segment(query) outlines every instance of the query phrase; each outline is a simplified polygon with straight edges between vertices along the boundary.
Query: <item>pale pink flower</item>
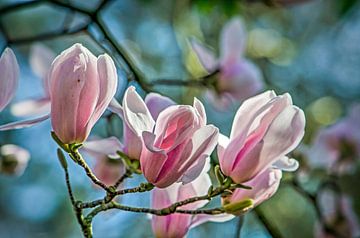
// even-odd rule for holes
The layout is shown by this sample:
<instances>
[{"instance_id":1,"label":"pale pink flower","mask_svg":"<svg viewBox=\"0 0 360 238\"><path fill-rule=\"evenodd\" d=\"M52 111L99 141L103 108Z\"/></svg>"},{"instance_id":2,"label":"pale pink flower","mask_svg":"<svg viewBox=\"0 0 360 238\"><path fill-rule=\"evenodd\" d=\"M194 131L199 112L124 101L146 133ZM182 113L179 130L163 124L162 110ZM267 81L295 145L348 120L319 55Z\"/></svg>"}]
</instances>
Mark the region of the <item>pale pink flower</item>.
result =
<instances>
[{"instance_id":1,"label":"pale pink flower","mask_svg":"<svg viewBox=\"0 0 360 238\"><path fill-rule=\"evenodd\" d=\"M32 45L29 58L31 67L33 71L42 81L43 86L44 90L44 96L40 98L36 99L30 99L18 102L12 105L11 112L16 116L21 116L19 117L28 116L42 115L50 113L50 97L48 81L48 74L52 63L56 56L53 51L42 44L37 43L37 44Z\"/></svg>"},{"instance_id":2,"label":"pale pink flower","mask_svg":"<svg viewBox=\"0 0 360 238\"><path fill-rule=\"evenodd\" d=\"M225 222L235 217L228 214L211 216L213 215L197 215L175 214L164 216L152 216L152 230L156 237L161 238L165 237L172 238L177 238L184 237L189 230L207 221L220 222ZM183 185L176 183L164 189L156 188L151 191L151 198L152 208L157 209L165 208L176 202L192 197L206 195L208 189L211 185L211 181L209 176L207 173L210 167L209 160L207 162L199 176L190 183ZM192 203L178 208L180 209L194 210L205 206L209 201L205 200Z\"/></svg>"},{"instance_id":3,"label":"pale pink flower","mask_svg":"<svg viewBox=\"0 0 360 238\"><path fill-rule=\"evenodd\" d=\"M218 129L211 125L206 125L206 117L204 108L201 102L195 98L193 106L187 105L172 105L161 111L156 119L154 119L145 103L136 92L134 87L129 87L124 96L123 105L124 121L136 138L140 138L143 144L140 159L141 168L144 175L147 180L158 187L163 188L168 186L178 181L189 182L198 176L204 166L205 160L211 153L216 145L218 134Z\"/></svg>"},{"instance_id":4,"label":"pale pink flower","mask_svg":"<svg viewBox=\"0 0 360 238\"><path fill-rule=\"evenodd\" d=\"M216 59L213 53L203 46L198 42L194 40L191 43L200 61L206 70L211 73L218 69L220 72L219 78L216 82L216 87L217 93L211 91L207 93L208 97L219 107L225 107L230 104L232 100L241 101L259 92L263 87L263 82L262 75L258 67L244 57L246 46L246 30L240 18L233 18L225 25L221 33L220 42L220 58Z\"/></svg>"},{"instance_id":5,"label":"pale pink flower","mask_svg":"<svg viewBox=\"0 0 360 238\"><path fill-rule=\"evenodd\" d=\"M119 157L116 152L122 150L122 145L119 140L115 137L110 137L108 138L93 140L86 141L82 149L84 151L95 159L94 172L95 176L102 181L105 185L110 186L114 185L119 178L120 178L125 174L126 170L125 166L122 161Z\"/></svg>"},{"instance_id":6,"label":"pale pink flower","mask_svg":"<svg viewBox=\"0 0 360 238\"><path fill-rule=\"evenodd\" d=\"M222 201L226 204L236 203L242 201L246 199L253 199L253 207L257 206L268 199L274 195L277 190L279 186L282 175L282 171L279 169L273 168L269 168L249 181L245 183L248 186L252 187L252 189L237 189L229 196Z\"/></svg>"},{"instance_id":7,"label":"pale pink flower","mask_svg":"<svg viewBox=\"0 0 360 238\"><path fill-rule=\"evenodd\" d=\"M21 176L25 170L28 164L28 162L30 158L30 153L25 149L16 145L11 144L7 144L0 147L0 171L3 173L17 176Z\"/></svg>"},{"instance_id":8,"label":"pale pink flower","mask_svg":"<svg viewBox=\"0 0 360 238\"><path fill-rule=\"evenodd\" d=\"M311 147L308 151L309 164L315 168L323 168L330 172L339 174L350 173L354 171L354 164L358 161L360 154L360 105L358 104L351 107L348 115L333 125L320 129Z\"/></svg>"},{"instance_id":9,"label":"pale pink flower","mask_svg":"<svg viewBox=\"0 0 360 238\"><path fill-rule=\"evenodd\" d=\"M53 62L48 76L51 102L51 120L54 132L64 144L79 143L85 141L94 125L106 109L115 94L117 85L117 75L115 66L113 60L106 54L102 55L97 58L87 49L80 44L76 44L61 53Z\"/></svg>"},{"instance_id":10,"label":"pale pink flower","mask_svg":"<svg viewBox=\"0 0 360 238\"><path fill-rule=\"evenodd\" d=\"M286 155L294 149L299 143L304 135L305 119L303 111L297 107L293 105L290 94L286 94L278 96L272 91L268 91L257 96L248 99L241 105L236 114L233 123L231 131L230 138L222 135L219 138L218 155L221 169L225 175L229 176L237 183L242 183L250 180L270 167L274 166L286 170L291 171L296 170L298 166L298 162L293 159L289 159Z\"/></svg>"},{"instance_id":11,"label":"pale pink flower","mask_svg":"<svg viewBox=\"0 0 360 238\"><path fill-rule=\"evenodd\" d=\"M9 103L14 96L18 85L19 71L19 67L15 56L13 52L10 48L6 48L2 54L0 58L0 111L2 111Z\"/></svg>"},{"instance_id":12,"label":"pale pink flower","mask_svg":"<svg viewBox=\"0 0 360 238\"><path fill-rule=\"evenodd\" d=\"M123 140L123 148L122 152L123 152L132 159L140 159L141 152L142 148L142 142L141 135L138 135L131 130L128 125L131 124L127 120L127 118L124 118L122 106L113 98L109 106L109 110L117 114L123 121L123 129L124 133ZM177 104L169 98L155 93L148 93L145 98L145 104L154 120L156 120L160 112L172 105Z\"/></svg>"},{"instance_id":13,"label":"pale pink flower","mask_svg":"<svg viewBox=\"0 0 360 238\"><path fill-rule=\"evenodd\" d=\"M15 56L13 52L10 48L6 48L2 54L0 58L0 112L7 106L14 96L17 88L19 75L19 67ZM42 116L44 117L22 121L14 122L6 124L0 126L0 131L8 130L13 129L18 129L28 127L36 124L39 122L44 120L48 118L48 116Z\"/></svg>"},{"instance_id":14,"label":"pale pink flower","mask_svg":"<svg viewBox=\"0 0 360 238\"><path fill-rule=\"evenodd\" d=\"M360 225L357 216L353 210L352 204L352 200L348 196L334 193L336 191L326 190L320 192L318 196L317 201L322 217L321 222L316 222L314 233L315 233L315 237L319 238L344 237L360 237ZM333 231L326 231L325 226L329 227Z\"/></svg>"}]
</instances>

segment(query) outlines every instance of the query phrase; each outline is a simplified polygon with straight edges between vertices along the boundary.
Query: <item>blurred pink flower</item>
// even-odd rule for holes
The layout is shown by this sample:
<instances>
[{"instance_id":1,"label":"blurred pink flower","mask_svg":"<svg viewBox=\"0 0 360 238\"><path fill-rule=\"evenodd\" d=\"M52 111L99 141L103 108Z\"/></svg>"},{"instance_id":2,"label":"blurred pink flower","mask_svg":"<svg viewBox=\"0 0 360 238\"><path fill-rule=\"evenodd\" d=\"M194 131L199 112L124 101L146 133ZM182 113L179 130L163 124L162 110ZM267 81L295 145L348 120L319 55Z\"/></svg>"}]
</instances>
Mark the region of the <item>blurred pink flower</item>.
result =
<instances>
[{"instance_id":1,"label":"blurred pink flower","mask_svg":"<svg viewBox=\"0 0 360 238\"><path fill-rule=\"evenodd\" d=\"M30 52L30 65L33 71L38 77L42 79L43 86L45 94L44 96L38 99L31 99L18 102L12 105L11 110L12 114L20 117L27 116L31 116L42 115L50 113L50 95L48 81L48 74L52 63L56 56L54 52L43 44L36 44L32 45Z\"/></svg>"},{"instance_id":2,"label":"blurred pink flower","mask_svg":"<svg viewBox=\"0 0 360 238\"><path fill-rule=\"evenodd\" d=\"M357 216L353 210L352 205L352 200L348 197L344 195L336 194L334 191L326 190L320 192L318 196L317 202L322 215L322 221L315 224L315 237L320 238L345 237L360 237L360 225ZM330 231L325 228L325 226L331 229Z\"/></svg>"},{"instance_id":3,"label":"blurred pink flower","mask_svg":"<svg viewBox=\"0 0 360 238\"><path fill-rule=\"evenodd\" d=\"M87 153L94 158L95 158L94 173L98 179L100 179L105 185L110 186L114 185L118 179L122 177L125 174L126 170L125 166L122 161L119 157L116 152L122 150L122 145L119 140L115 137L110 137L102 139L90 140L85 142L82 150Z\"/></svg>"},{"instance_id":4,"label":"blurred pink flower","mask_svg":"<svg viewBox=\"0 0 360 238\"><path fill-rule=\"evenodd\" d=\"M215 72L218 68L220 70L220 74L219 78L216 82L216 93L212 91L207 92L208 97L220 108L229 105L233 99L241 101L259 92L263 87L263 82L262 75L258 67L244 57L246 46L246 39L247 37L245 28L240 18L233 18L225 25L221 33L220 42L220 58L217 60L212 52L198 42L194 40L191 41L193 48L202 64L209 73Z\"/></svg>"},{"instance_id":5,"label":"blurred pink flower","mask_svg":"<svg viewBox=\"0 0 360 238\"><path fill-rule=\"evenodd\" d=\"M0 112L7 106L14 96L18 85L19 71L19 67L15 56L13 52L10 48L6 48L2 54L0 58L0 73L1 71L0 78ZM14 122L6 124L0 126L0 131L23 128L31 126L36 124L39 122L44 120L48 118L48 115L38 118L21 121Z\"/></svg>"},{"instance_id":6,"label":"blurred pink flower","mask_svg":"<svg viewBox=\"0 0 360 238\"><path fill-rule=\"evenodd\" d=\"M184 237L189 230L207 221L224 222L234 218L234 216L228 214L211 216L213 215L197 215L175 214L164 216L152 216L152 229L156 237L160 238L161 237L177 238ZM152 208L157 209L166 208L174 203L191 197L200 196L207 194L208 189L211 185L211 181L209 176L207 173L210 167L209 161L208 159L202 171L198 177L190 183L183 185L176 183L164 189L156 188L152 190L151 195ZM209 201L205 200L182 206L180 209L185 209L194 210L205 206Z\"/></svg>"},{"instance_id":7,"label":"blurred pink flower","mask_svg":"<svg viewBox=\"0 0 360 238\"><path fill-rule=\"evenodd\" d=\"M282 175L282 171L279 169L273 168L269 168L249 181L245 183L248 187L249 186L253 188L248 190L244 189L236 189L230 196L226 197L223 201L225 204L229 204L239 202L246 199L252 199L253 201L254 207L260 204L268 199L274 195L277 190L279 186Z\"/></svg>"},{"instance_id":8,"label":"blurred pink flower","mask_svg":"<svg viewBox=\"0 0 360 238\"><path fill-rule=\"evenodd\" d=\"M168 186L178 181L189 182L196 178L204 166L205 160L211 153L216 145L218 134L218 129L211 125L206 125L206 117L204 108L201 102L195 98L193 106L187 105L172 105L161 111L155 121L150 112L146 104L136 92L134 87L129 87L125 93L123 103L124 117L124 121L136 138L141 138L143 144L140 159L141 168L144 175L148 181L158 187L163 188Z\"/></svg>"},{"instance_id":9,"label":"blurred pink flower","mask_svg":"<svg viewBox=\"0 0 360 238\"><path fill-rule=\"evenodd\" d=\"M54 132L64 144L79 143L85 141L94 125L106 109L115 94L117 85L117 75L115 66L113 60L106 54L102 55L97 58L86 48L80 44L76 44L61 53L53 62L48 76L51 102L51 120Z\"/></svg>"},{"instance_id":10,"label":"blurred pink flower","mask_svg":"<svg viewBox=\"0 0 360 238\"><path fill-rule=\"evenodd\" d=\"M19 71L19 67L15 56L13 52L10 48L6 48L2 54L0 58L0 73L1 71L0 78L0 111L2 111L9 103L14 96L18 85Z\"/></svg>"},{"instance_id":11,"label":"blurred pink flower","mask_svg":"<svg viewBox=\"0 0 360 238\"><path fill-rule=\"evenodd\" d=\"M1 173L9 174L10 175L21 176L25 170L28 164L28 162L30 158L30 153L25 149L16 145L11 144L7 144L0 147L0 169Z\"/></svg>"},{"instance_id":12,"label":"blurred pink flower","mask_svg":"<svg viewBox=\"0 0 360 238\"><path fill-rule=\"evenodd\" d=\"M353 165L358 161L360 154L360 103L351 107L348 115L333 125L320 129L311 147L308 151L309 165L315 168L324 168L331 172L339 174L350 173L354 170L355 166Z\"/></svg>"},{"instance_id":13,"label":"blurred pink flower","mask_svg":"<svg viewBox=\"0 0 360 238\"><path fill-rule=\"evenodd\" d=\"M218 155L221 168L224 174L230 177L237 183L247 182L270 167L274 166L284 170L292 171L297 169L299 163L293 159L289 159L286 155L294 149L300 142L304 134L305 118L303 111L292 104L292 100L290 95L286 94L278 96L272 91L269 91L248 99L241 105L236 114L233 123L230 138L222 135L219 136Z\"/></svg>"}]
</instances>

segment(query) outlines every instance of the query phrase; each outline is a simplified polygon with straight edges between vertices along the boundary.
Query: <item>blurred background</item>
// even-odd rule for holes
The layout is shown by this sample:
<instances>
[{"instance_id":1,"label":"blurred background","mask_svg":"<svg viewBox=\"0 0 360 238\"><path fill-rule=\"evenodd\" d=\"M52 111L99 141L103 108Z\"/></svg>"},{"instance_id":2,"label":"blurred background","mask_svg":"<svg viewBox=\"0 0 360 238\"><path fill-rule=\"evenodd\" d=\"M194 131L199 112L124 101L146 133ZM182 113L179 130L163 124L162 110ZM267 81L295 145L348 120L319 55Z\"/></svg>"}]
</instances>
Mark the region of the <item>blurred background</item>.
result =
<instances>
[{"instance_id":1,"label":"blurred background","mask_svg":"<svg viewBox=\"0 0 360 238\"><path fill-rule=\"evenodd\" d=\"M187 237L360 237L356 216L360 213L360 189L357 183L360 178L358 166L360 142L360 110L355 106L360 98L360 2L355 0L265 0L261 1L229 0L225 1L211 0L128 0L108 1L94 0L34 1L0 0L0 53L7 45L14 50L20 65L21 73L19 87L13 103L32 98L41 98L44 94L41 80L31 67L30 60L31 50L35 44L41 44L57 54L79 41L97 55L104 52L109 53L116 61L119 77L119 89L116 97L121 100L123 92L129 84L135 85L142 95L154 90L170 97L179 103L191 103L195 95L205 103L209 121L219 127L223 134L229 134L233 117L241 102L235 102L220 111L204 93L207 89L200 83L185 83L189 81L200 81L208 74L189 43L194 38L219 55L219 39L223 26L234 17L240 17L246 28L246 50L243 56L259 66L265 86L261 91L273 88L278 94L289 92L292 96L294 103L305 111L307 120L306 133L303 142L291 156L300 161L300 169L295 173L285 173L281 186L275 196L244 217L225 223L208 223L191 230ZM16 144L30 151L31 158L23 174L19 176L13 175L4 169L0 175L0 237L80 237L80 231L67 196L63 172L56 158L56 146L50 136L51 125L48 121L31 128L0 133L0 145ZM111 211L100 215L94 221L94 237L153 237L148 216L117 211ZM92 186L79 167L70 166L70 173L76 196L84 201L102 197L103 193ZM110 116L109 111L97 124L92 134L103 137L113 135L121 138L122 130L121 119ZM123 204L148 206L148 194L123 196ZM19 119L12 114L11 104L0 115L1 124ZM136 186L143 178L137 177L126 182L126 186ZM336 128L340 125L346 128L339 133ZM93 163L92 158L87 158L89 164ZM330 162L329 152L333 158Z\"/></svg>"}]
</instances>

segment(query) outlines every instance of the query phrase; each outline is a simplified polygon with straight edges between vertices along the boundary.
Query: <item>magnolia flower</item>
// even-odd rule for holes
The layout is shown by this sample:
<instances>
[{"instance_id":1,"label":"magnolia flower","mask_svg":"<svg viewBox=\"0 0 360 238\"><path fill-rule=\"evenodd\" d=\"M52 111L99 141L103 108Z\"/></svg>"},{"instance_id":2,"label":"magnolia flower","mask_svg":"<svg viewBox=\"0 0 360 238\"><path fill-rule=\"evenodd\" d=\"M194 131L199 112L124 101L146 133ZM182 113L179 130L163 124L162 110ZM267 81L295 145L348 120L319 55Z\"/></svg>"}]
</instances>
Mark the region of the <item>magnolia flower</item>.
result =
<instances>
[{"instance_id":1,"label":"magnolia flower","mask_svg":"<svg viewBox=\"0 0 360 238\"><path fill-rule=\"evenodd\" d=\"M326 190L319 193L317 201L321 212L322 217L321 224L319 221L315 226L315 237L320 238L350 237L360 237L360 225L356 215L353 210L352 206L352 202L350 198L344 195L338 194L337 195L334 191ZM327 230L326 227L331 228L331 231Z\"/></svg>"},{"instance_id":2,"label":"magnolia flower","mask_svg":"<svg viewBox=\"0 0 360 238\"><path fill-rule=\"evenodd\" d=\"M314 142L308 152L309 164L316 168L324 168L331 172L340 174L354 172L354 163L356 163L360 156L360 104L351 106L349 115L339 121L335 124L326 128L320 129L316 137Z\"/></svg>"},{"instance_id":3,"label":"magnolia flower","mask_svg":"<svg viewBox=\"0 0 360 238\"><path fill-rule=\"evenodd\" d=\"M253 207L257 206L274 195L277 190L279 186L282 175L282 170L273 168L269 168L246 183L246 185L252 187L252 189L237 189L229 196L222 200L224 204L229 204L238 202L242 201L246 199L253 199Z\"/></svg>"},{"instance_id":4,"label":"magnolia flower","mask_svg":"<svg viewBox=\"0 0 360 238\"><path fill-rule=\"evenodd\" d=\"M0 111L2 111L9 103L15 94L18 85L19 71L19 67L15 56L13 52L10 48L6 48L2 54L0 58Z\"/></svg>"},{"instance_id":5,"label":"magnolia flower","mask_svg":"<svg viewBox=\"0 0 360 238\"><path fill-rule=\"evenodd\" d=\"M293 159L289 159L286 155L294 149L299 143L304 135L305 119L303 111L292 104L291 96L288 94L278 96L272 91L268 91L257 96L251 98L245 101L238 110L235 116L232 127L230 138L222 135L219 137L218 154L220 166L224 174L232 178L235 183L242 183L250 180L270 167L275 166L282 169L291 171L296 170L298 166L298 162Z\"/></svg>"},{"instance_id":6,"label":"magnolia flower","mask_svg":"<svg viewBox=\"0 0 360 238\"><path fill-rule=\"evenodd\" d=\"M30 158L30 154L27 150L16 145L11 144L7 144L0 147L0 170L2 173L19 176L22 175L28 164L28 162Z\"/></svg>"},{"instance_id":7,"label":"magnolia flower","mask_svg":"<svg viewBox=\"0 0 360 238\"><path fill-rule=\"evenodd\" d=\"M213 53L196 41L192 41L192 46L204 68L210 73L214 72L218 69L220 73L219 79L216 83L216 87L217 95L212 92L209 92L210 99L220 106L227 106L233 99L241 101L259 92L263 87L263 81L261 72L255 64L244 58L246 47L246 39L247 37L245 28L242 22L239 18L234 18L226 23L221 33L220 42L220 58L216 59Z\"/></svg>"},{"instance_id":8,"label":"magnolia flower","mask_svg":"<svg viewBox=\"0 0 360 238\"><path fill-rule=\"evenodd\" d=\"M44 87L45 95L38 99L31 99L23 101L13 104L11 108L11 112L16 116L26 116L43 115L50 112L50 95L48 81L48 74L52 63L56 56L54 52L42 44L35 44L31 47L30 54L30 65L32 69L37 76L42 79L43 89Z\"/></svg>"},{"instance_id":9,"label":"magnolia flower","mask_svg":"<svg viewBox=\"0 0 360 238\"><path fill-rule=\"evenodd\" d=\"M122 177L125 173L126 169L122 161L123 160L118 159L119 156L115 153L118 151L121 151L123 146L122 145L117 138L113 137L108 138L88 141L84 143L84 145L82 149L96 160L94 167L94 173L97 178L102 181L105 185L110 186L114 185L118 179Z\"/></svg>"},{"instance_id":10,"label":"magnolia flower","mask_svg":"<svg viewBox=\"0 0 360 238\"><path fill-rule=\"evenodd\" d=\"M136 92L134 87L129 87L125 93L123 101L124 121L134 135L142 140L142 147L140 159L141 170L148 181L158 187L163 188L168 186L178 181L189 182L198 176L204 166L205 160L211 153L216 145L218 136L218 129L211 125L206 125L206 117L204 108L201 102L195 98L193 106L187 105L173 105L166 108L160 112L155 121L146 104Z\"/></svg>"},{"instance_id":11,"label":"magnolia flower","mask_svg":"<svg viewBox=\"0 0 360 238\"><path fill-rule=\"evenodd\" d=\"M130 129L128 125L127 118L124 118L122 106L113 98L109 106L109 110L117 114L123 121L124 119L123 128L124 133L123 140L123 147L122 152L123 152L132 159L136 159L139 160L140 158L142 147L142 143L141 136L136 134ZM145 104L154 120L156 120L160 112L172 105L177 104L169 98L163 96L156 93L149 93L145 98Z\"/></svg>"},{"instance_id":12,"label":"magnolia flower","mask_svg":"<svg viewBox=\"0 0 360 238\"><path fill-rule=\"evenodd\" d=\"M66 144L76 143L80 143L86 140L92 128L108 106L116 91L117 83L117 75L115 66L113 60L106 54L102 55L97 58L87 49L80 44L76 44L61 53L53 62L50 70L48 79L51 104L51 119L53 130L61 141Z\"/></svg>"},{"instance_id":13,"label":"magnolia flower","mask_svg":"<svg viewBox=\"0 0 360 238\"><path fill-rule=\"evenodd\" d=\"M222 215L197 215L175 214L164 216L152 216L152 229L156 237L160 238L164 237L173 238L184 237L189 230L207 221L224 222L233 218L234 216L228 214ZM152 190L151 197L152 207L155 209L161 209L169 206L176 202L192 197L206 195L208 189L211 185L211 181L209 176L207 173L210 167L209 161L208 159L206 164L200 175L190 183L183 185L176 183L164 189L156 188ZM210 201L204 200L179 207L182 209L194 210L204 206Z\"/></svg>"}]
</instances>

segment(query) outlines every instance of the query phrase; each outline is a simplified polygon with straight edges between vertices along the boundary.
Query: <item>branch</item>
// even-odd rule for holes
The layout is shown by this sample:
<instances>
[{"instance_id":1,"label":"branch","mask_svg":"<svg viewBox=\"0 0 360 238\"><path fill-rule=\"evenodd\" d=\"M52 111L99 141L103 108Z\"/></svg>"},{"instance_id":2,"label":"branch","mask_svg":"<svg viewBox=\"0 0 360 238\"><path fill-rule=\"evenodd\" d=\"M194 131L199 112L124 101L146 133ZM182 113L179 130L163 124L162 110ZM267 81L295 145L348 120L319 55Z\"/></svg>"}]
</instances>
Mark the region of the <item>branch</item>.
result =
<instances>
[{"instance_id":1,"label":"branch","mask_svg":"<svg viewBox=\"0 0 360 238\"><path fill-rule=\"evenodd\" d=\"M83 168L86 173L87 176L91 179L93 183L99 186L109 193L113 192L113 190L107 186L96 177L92 172L92 171L85 161L82 157L78 150L71 150L69 154L75 162Z\"/></svg>"},{"instance_id":2,"label":"branch","mask_svg":"<svg viewBox=\"0 0 360 238\"><path fill-rule=\"evenodd\" d=\"M265 227L266 229L273 238L279 238L283 237L280 232L266 217L264 213L265 212L262 212L260 208L258 208L258 207L254 209L254 212L259 220L260 220Z\"/></svg>"},{"instance_id":3,"label":"branch","mask_svg":"<svg viewBox=\"0 0 360 238\"><path fill-rule=\"evenodd\" d=\"M127 206L122 205L115 202L112 202L105 205L100 206L96 208L87 215L85 219L88 221L86 222L91 222L94 217L99 213L108 210L113 209L117 209L125 211L133 212L138 213L145 213L160 216L164 216L169 215L174 213L189 214L193 215L200 214L218 215L219 214L225 213L224 209L222 208L205 209L193 210L178 210L170 211L168 208L160 209L142 208Z\"/></svg>"}]
</instances>

